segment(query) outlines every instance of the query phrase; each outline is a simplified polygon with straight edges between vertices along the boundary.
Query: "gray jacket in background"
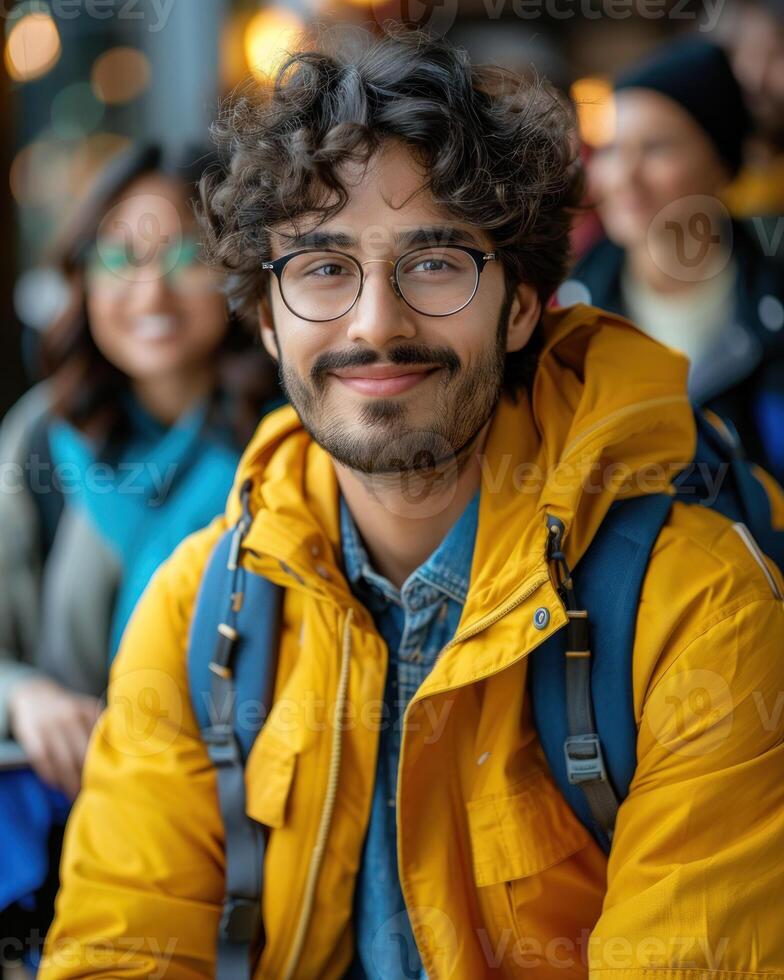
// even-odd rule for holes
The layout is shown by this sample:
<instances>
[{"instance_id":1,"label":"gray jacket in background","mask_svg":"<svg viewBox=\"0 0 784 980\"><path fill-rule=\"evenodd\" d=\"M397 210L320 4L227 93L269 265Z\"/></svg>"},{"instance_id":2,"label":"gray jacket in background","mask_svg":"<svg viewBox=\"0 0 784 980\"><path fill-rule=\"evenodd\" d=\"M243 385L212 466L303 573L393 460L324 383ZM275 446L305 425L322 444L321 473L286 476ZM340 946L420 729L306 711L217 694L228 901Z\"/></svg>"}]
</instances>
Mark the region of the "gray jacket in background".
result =
<instances>
[{"instance_id":1,"label":"gray jacket in background","mask_svg":"<svg viewBox=\"0 0 784 980\"><path fill-rule=\"evenodd\" d=\"M64 506L48 556L42 560L44 546L39 511L30 488L30 473L32 468L36 487L51 490L51 467L41 468L31 456L31 442L49 408L49 387L43 382L24 395L5 416L0 431L0 739L9 738L8 705L12 688L25 679L46 675L73 691L100 697L107 687L110 626L121 565L81 510L70 506L65 493Z\"/></svg>"}]
</instances>

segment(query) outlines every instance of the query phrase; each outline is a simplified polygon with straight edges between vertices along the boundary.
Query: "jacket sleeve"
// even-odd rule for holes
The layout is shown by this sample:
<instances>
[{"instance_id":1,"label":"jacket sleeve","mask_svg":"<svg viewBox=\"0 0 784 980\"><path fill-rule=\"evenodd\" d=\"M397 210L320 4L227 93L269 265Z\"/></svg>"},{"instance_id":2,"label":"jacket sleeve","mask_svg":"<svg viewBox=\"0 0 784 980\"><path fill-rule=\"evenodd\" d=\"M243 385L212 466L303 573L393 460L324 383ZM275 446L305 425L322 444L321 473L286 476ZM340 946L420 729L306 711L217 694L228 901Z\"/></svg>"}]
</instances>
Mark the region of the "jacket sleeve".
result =
<instances>
[{"instance_id":1,"label":"jacket sleeve","mask_svg":"<svg viewBox=\"0 0 784 980\"><path fill-rule=\"evenodd\" d=\"M638 741L638 764L629 795L620 808L608 869L608 887L601 915L589 939L590 980L700 980L704 977L732 980L784 978L784 778L784 606L779 596L780 580L775 573L767 583L759 573L752 595L745 570L702 594L703 607L697 631L687 609L668 613L678 648L667 650L644 695ZM679 582L669 583L674 596Z\"/></svg>"},{"instance_id":2,"label":"jacket sleeve","mask_svg":"<svg viewBox=\"0 0 784 980\"><path fill-rule=\"evenodd\" d=\"M214 975L215 946L224 885L223 831L217 799L215 777L191 707L187 677L187 630L201 570L222 529L221 519L185 541L155 575L133 614L111 672L107 707L95 728L88 751L81 792L74 805L66 831L55 920L47 938L40 980L110 977L183 980Z\"/></svg>"}]
</instances>

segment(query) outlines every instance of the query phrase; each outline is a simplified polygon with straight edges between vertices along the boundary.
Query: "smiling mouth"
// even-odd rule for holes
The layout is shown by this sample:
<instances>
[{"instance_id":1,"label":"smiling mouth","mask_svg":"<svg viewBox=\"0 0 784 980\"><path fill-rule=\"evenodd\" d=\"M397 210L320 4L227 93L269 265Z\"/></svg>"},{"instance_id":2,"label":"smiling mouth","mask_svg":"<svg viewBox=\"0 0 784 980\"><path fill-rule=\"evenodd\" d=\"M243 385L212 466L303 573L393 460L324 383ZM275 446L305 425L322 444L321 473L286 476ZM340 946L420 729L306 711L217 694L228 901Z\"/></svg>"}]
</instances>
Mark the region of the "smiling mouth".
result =
<instances>
[{"instance_id":1,"label":"smiling mouth","mask_svg":"<svg viewBox=\"0 0 784 980\"><path fill-rule=\"evenodd\" d=\"M389 397L409 391L440 370L438 366L423 367L417 366L374 365L342 371L332 372L332 376L342 384L360 394L372 397Z\"/></svg>"},{"instance_id":2,"label":"smiling mouth","mask_svg":"<svg viewBox=\"0 0 784 980\"><path fill-rule=\"evenodd\" d=\"M146 341L159 341L171 339L177 335L179 325L176 317L165 314L149 314L136 317L131 321L131 332L135 338Z\"/></svg>"}]
</instances>

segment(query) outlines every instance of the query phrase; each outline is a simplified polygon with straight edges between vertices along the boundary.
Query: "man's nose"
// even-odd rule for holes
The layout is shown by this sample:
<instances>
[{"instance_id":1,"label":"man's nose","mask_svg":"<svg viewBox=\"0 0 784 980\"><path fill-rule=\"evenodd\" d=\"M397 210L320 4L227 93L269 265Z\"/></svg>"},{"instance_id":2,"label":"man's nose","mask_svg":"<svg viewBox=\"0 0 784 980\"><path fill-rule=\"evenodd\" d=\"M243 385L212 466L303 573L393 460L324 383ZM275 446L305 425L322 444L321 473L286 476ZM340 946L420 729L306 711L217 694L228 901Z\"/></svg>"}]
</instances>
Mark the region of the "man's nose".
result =
<instances>
[{"instance_id":1,"label":"man's nose","mask_svg":"<svg viewBox=\"0 0 784 980\"><path fill-rule=\"evenodd\" d=\"M357 342L363 342L379 350L398 338L411 339L417 332L412 310L397 294L391 277L393 265L389 260L376 259L363 262L364 278L360 295L349 314L348 339Z\"/></svg>"}]
</instances>

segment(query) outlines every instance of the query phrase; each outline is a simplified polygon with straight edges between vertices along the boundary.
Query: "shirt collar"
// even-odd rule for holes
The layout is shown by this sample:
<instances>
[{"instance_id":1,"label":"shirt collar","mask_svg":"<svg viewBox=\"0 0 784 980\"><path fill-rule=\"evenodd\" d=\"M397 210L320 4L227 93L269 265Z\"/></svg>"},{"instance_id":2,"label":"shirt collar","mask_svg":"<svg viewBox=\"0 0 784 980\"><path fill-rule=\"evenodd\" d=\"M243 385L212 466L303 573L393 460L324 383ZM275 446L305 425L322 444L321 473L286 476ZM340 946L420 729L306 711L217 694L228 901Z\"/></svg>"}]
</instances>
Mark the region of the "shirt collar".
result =
<instances>
[{"instance_id":1,"label":"shirt collar","mask_svg":"<svg viewBox=\"0 0 784 980\"><path fill-rule=\"evenodd\" d=\"M424 563L410 575L400 591L393 584L374 570L345 500L341 496L340 505L341 539L346 574L352 588L364 583L383 593L385 597L399 602L401 593L405 594L416 579L427 583L463 605L468 591L478 520L480 492L478 491L438 547Z\"/></svg>"}]
</instances>

